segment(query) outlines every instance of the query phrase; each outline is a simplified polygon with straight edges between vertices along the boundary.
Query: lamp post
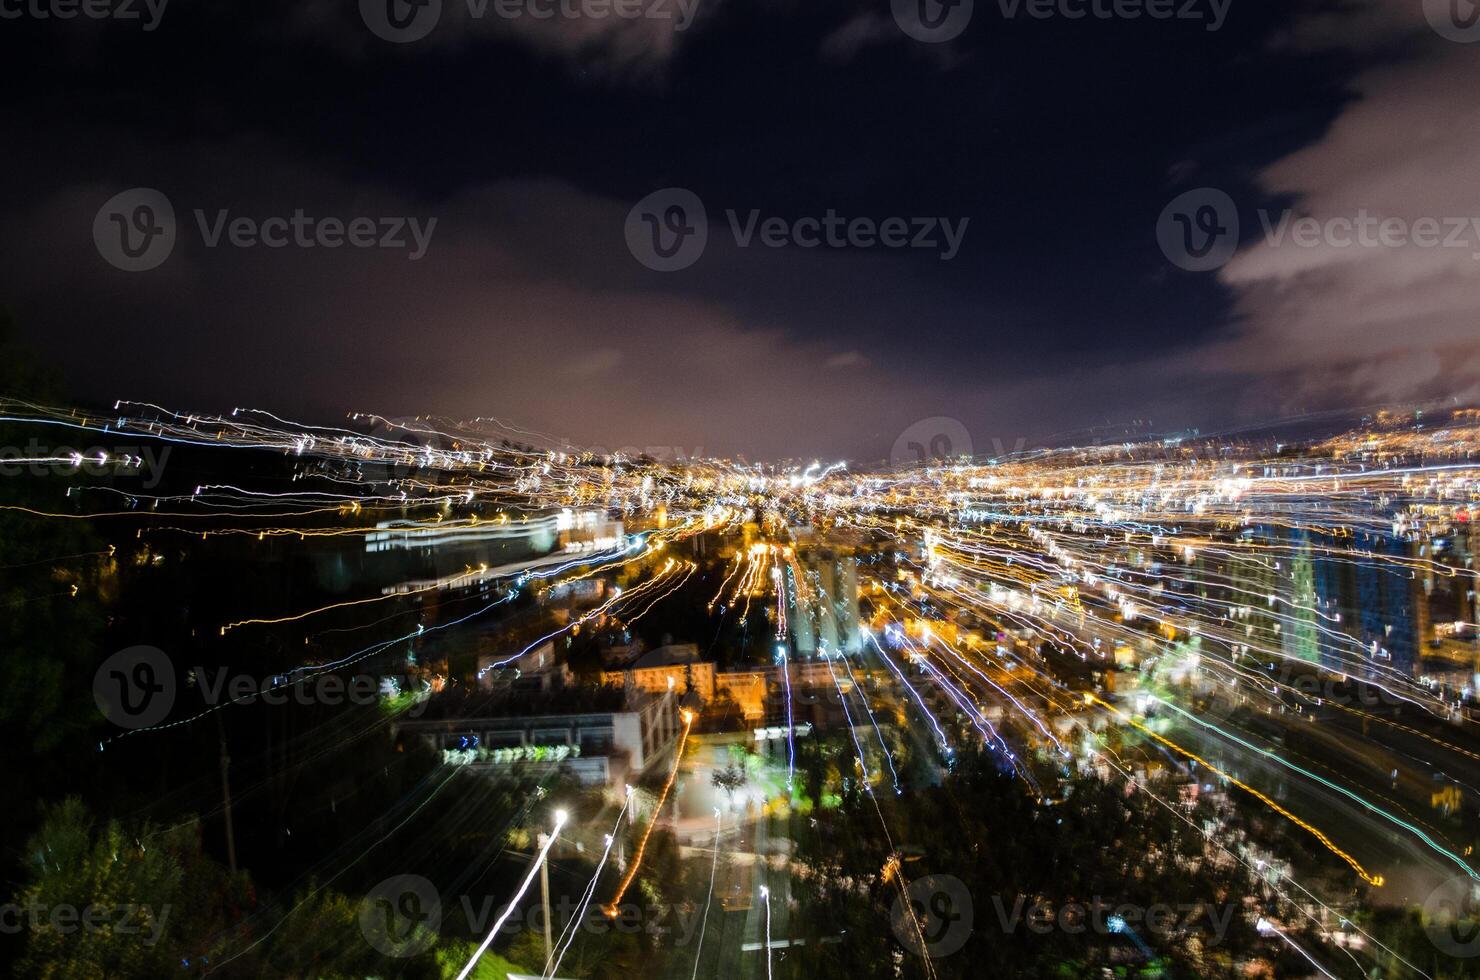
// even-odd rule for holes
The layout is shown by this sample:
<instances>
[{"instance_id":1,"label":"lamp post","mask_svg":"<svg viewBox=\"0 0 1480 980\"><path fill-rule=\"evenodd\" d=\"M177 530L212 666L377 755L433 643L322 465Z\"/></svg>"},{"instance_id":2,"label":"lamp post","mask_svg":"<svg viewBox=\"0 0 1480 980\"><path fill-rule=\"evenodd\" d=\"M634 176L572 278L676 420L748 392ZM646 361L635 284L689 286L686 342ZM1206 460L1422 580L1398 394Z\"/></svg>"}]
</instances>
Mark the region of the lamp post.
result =
<instances>
[{"instance_id":1,"label":"lamp post","mask_svg":"<svg viewBox=\"0 0 1480 980\"><path fill-rule=\"evenodd\" d=\"M543 931L545 958L545 962L549 964L552 954L552 935L548 872L548 860L541 860L540 865L542 901L543 907ZM546 848L549 840L548 835L542 832L538 836L538 843L542 851Z\"/></svg>"}]
</instances>

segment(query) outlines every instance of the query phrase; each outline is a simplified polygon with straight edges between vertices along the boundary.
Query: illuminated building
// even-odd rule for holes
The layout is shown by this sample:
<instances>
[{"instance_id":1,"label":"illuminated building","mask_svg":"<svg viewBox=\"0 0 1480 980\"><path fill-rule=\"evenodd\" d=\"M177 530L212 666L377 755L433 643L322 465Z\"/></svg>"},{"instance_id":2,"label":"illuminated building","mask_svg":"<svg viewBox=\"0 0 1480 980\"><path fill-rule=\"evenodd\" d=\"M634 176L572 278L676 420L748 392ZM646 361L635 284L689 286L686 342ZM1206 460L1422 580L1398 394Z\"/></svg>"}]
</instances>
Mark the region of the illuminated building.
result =
<instances>
[{"instance_id":1,"label":"illuminated building","mask_svg":"<svg viewBox=\"0 0 1480 980\"><path fill-rule=\"evenodd\" d=\"M495 662L503 662L502 652L486 653L478 656L478 686L489 691L509 689L520 692L537 692L546 693L557 687L565 687L574 682L574 676L563 662L556 656L553 641L546 641L496 669L491 668Z\"/></svg>"},{"instance_id":2,"label":"illuminated building","mask_svg":"<svg viewBox=\"0 0 1480 980\"><path fill-rule=\"evenodd\" d=\"M700 661L696 644L674 644L655 648L620 670L605 671L602 675L603 684L662 694L671 690L681 695L693 690L705 702L713 699L715 690L715 666L712 662Z\"/></svg>"},{"instance_id":3,"label":"illuminated building","mask_svg":"<svg viewBox=\"0 0 1480 980\"><path fill-rule=\"evenodd\" d=\"M444 763L501 771L515 768L536 773L558 767L590 786L618 787L665 758L675 745L682 726L679 719L677 699L666 695L628 695L620 710L499 717L465 717L397 722L396 732L422 740L443 754Z\"/></svg>"},{"instance_id":4,"label":"illuminated building","mask_svg":"<svg viewBox=\"0 0 1480 980\"><path fill-rule=\"evenodd\" d=\"M797 563L806 581L788 589L788 619L793 637L793 647L800 656L812 656L821 648L855 654L863 648L859 628L857 562L855 556L830 549L806 549L798 553ZM806 608L799 609L796 601L798 589L809 598Z\"/></svg>"},{"instance_id":5,"label":"illuminated building","mask_svg":"<svg viewBox=\"0 0 1480 980\"><path fill-rule=\"evenodd\" d=\"M621 546L625 539L624 525L621 521L611 520L602 511L563 509L555 516L556 544L565 553L576 554L610 550Z\"/></svg>"},{"instance_id":6,"label":"illuminated building","mask_svg":"<svg viewBox=\"0 0 1480 980\"><path fill-rule=\"evenodd\" d=\"M739 706L745 721L751 722L766 718L769 686L776 672L772 670L752 670L748 671L728 671L715 674L715 694L725 694Z\"/></svg>"}]
</instances>

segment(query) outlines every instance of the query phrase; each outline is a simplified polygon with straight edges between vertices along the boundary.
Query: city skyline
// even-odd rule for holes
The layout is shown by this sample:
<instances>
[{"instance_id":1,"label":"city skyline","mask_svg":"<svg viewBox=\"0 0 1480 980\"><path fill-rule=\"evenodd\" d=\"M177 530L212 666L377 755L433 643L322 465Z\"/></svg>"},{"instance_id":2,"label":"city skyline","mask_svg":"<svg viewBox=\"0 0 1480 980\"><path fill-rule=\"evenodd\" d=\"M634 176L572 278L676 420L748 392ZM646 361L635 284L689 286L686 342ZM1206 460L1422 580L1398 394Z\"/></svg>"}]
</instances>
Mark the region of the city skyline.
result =
<instances>
[{"instance_id":1,"label":"city skyline","mask_svg":"<svg viewBox=\"0 0 1480 980\"><path fill-rule=\"evenodd\" d=\"M0 425L0 974L35 980L979 980L1467 980L1480 969L1480 0L0 0Z\"/></svg>"}]
</instances>

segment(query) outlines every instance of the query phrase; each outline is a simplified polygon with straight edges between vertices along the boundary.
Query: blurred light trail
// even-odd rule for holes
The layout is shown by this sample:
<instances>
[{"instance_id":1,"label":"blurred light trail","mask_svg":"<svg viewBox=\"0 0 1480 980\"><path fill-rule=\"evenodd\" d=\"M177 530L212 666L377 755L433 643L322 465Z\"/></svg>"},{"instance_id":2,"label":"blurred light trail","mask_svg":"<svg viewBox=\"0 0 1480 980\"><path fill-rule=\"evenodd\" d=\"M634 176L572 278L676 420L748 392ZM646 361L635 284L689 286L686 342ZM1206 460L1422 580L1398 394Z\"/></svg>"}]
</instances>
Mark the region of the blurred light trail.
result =
<instances>
[{"instance_id":1,"label":"blurred light trail","mask_svg":"<svg viewBox=\"0 0 1480 980\"><path fill-rule=\"evenodd\" d=\"M615 918L618 913L618 905L639 870L649 838L661 815L662 810L676 777L695 715L690 709L684 709L682 716L684 727L675 751L675 757L652 815L645 829L633 859L614 896L604 909L609 918Z\"/></svg>"},{"instance_id":2,"label":"blurred light trail","mask_svg":"<svg viewBox=\"0 0 1480 980\"><path fill-rule=\"evenodd\" d=\"M543 846L533 862L529 872L518 889L468 962L454 980L464 980L470 974L501 928L530 886L546 859L568 817L565 810L556 810L554 817L554 825Z\"/></svg>"},{"instance_id":3,"label":"blurred light trail","mask_svg":"<svg viewBox=\"0 0 1480 980\"><path fill-rule=\"evenodd\" d=\"M765 933L766 967L767 980L771 980L773 974L772 958L773 960L771 932L771 913L770 892L768 886L760 885L759 892L765 902Z\"/></svg>"},{"instance_id":4,"label":"blurred light trail","mask_svg":"<svg viewBox=\"0 0 1480 980\"><path fill-rule=\"evenodd\" d=\"M552 963L548 958L545 965L543 976L547 978L554 977L559 971L560 964L578 935L598 882L624 817L633 800L635 792L631 786L627 786L623 805L610 832L604 837L604 850L595 870L583 893L582 898L572 919L566 924L556 942L556 954Z\"/></svg>"},{"instance_id":5,"label":"blurred light trail","mask_svg":"<svg viewBox=\"0 0 1480 980\"><path fill-rule=\"evenodd\" d=\"M1384 883L1383 877L1371 875L1350 855L1336 846L1323 832L1291 813L1269 797L1202 758L1159 734L1100 699L1091 694L1086 693L1084 698L1105 708L1126 722L1158 742L1196 762L1258 799L1271 809L1308 832L1323 844L1327 849L1347 863L1361 878L1376 887L1381 887Z\"/></svg>"},{"instance_id":6,"label":"blurred light trail","mask_svg":"<svg viewBox=\"0 0 1480 980\"><path fill-rule=\"evenodd\" d=\"M691 975L691 980L696 980L701 958L708 917L712 902L717 869L717 863L721 845L722 812L719 808L715 808L714 813L716 818L714 844L710 876L706 901L701 919L701 926L697 940L693 971Z\"/></svg>"}]
</instances>

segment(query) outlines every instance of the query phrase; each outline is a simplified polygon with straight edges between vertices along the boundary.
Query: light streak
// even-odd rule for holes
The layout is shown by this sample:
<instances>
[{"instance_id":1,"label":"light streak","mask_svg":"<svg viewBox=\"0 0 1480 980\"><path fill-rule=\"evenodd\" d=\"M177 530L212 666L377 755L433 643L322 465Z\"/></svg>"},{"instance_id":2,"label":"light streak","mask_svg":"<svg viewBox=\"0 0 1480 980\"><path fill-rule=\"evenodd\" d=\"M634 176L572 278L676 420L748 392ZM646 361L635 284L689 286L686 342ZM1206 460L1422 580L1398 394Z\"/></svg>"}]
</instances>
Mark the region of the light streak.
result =
<instances>
[{"instance_id":1,"label":"light streak","mask_svg":"<svg viewBox=\"0 0 1480 980\"><path fill-rule=\"evenodd\" d=\"M863 633L874 647L883 661L914 698L923 715L930 723L936 734L940 747L948 752L952 751L950 743L936 718L929 710L920 694L908 680L898 666L894 664L890 655L878 643L872 632L865 629Z\"/></svg>"},{"instance_id":2,"label":"light streak","mask_svg":"<svg viewBox=\"0 0 1480 980\"><path fill-rule=\"evenodd\" d=\"M580 927L594 894L601 873L609 856L624 816L634 797L634 789L628 785L625 792L624 802L610 833L605 836L603 853L591 878L583 893L581 902L574 916L565 926L555 944L553 963L548 959L545 964L543 976L550 979L558 973L560 964L579 933Z\"/></svg>"},{"instance_id":3,"label":"light streak","mask_svg":"<svg viewBox=\"0 0 1480 980\"><path fill-rule=\"evenodd\" d=\"M421 594L435 590L441 586L433 585L401 593L396 593L331 604L297 614L276 618L251 619L230 623L222 626L220 632L222 636L233 630L250 625L274 625L298 621L320 613L382 602L392 599ZM460 578L475 574L475 572L466 572Z\"/></svg>"},{"instance_id":4,"label":"light streak","mask_svg":"<svg viewBox=\"0 0 1480 980\"><path fill-rule=\"evenodd\" d=\"M603 909L609 918L616 918L620 902L640 868L647 844L653 830L657 823L681 763L684 749L695 715L691 710L685 709L682 714L684 728L675 751L675 757L652 815L645 829L633 859L613 898Z\"/></svg>"},{"instance_id":5,"label":"light streak","mask_svg":"<svg viewBox=\"0 0 1480 980\"><path fill-rule=\"evenodd\" d=\"M850 738L853 742L863 777L863 784L866 791L872 796L871 775L861 745L858 741L853 721L846 697L843 693L832 667L832 658L823 652L823 658L828 668L829 674L839 695L840 702L844 710L848 725L848 731Z\"/></svg>"},{"instance_id":6,"label":"light streak","mask_svg":"<svg viewBox=\"0 0 1480 980\"><path fill-rule=\"evenodd\" d=\"M1335 975L1328 971L1305 950L1293 941L1289 936L1268 920L1261 917L1256 924L1257 931L1264 935L1277 935L1288 945L1303 956L1308 962L1325 976L1336 980Z\"/></svg>"},{"instance_id":7,"label":"light streak","mask_svg":"<svg viewBox=\"0 0 1480 980\"><path fill-rule=\"evenodd\" d=\"M795 763L793 700L789 664L789 649L785 644L779 644L777 648L777 657L781 664L785 695L787 724L788 770L786 784L789 792L793 787Z\"/></svg>"},{"instance_id":8,"label":"light streak","mask_svg":"<svg viewBox=\"0 0 1480 980\"><path fill-rule=\"evenodd\" d=\"M706 902L701 920L701 926L697 941L693 971L691 975L691 980L696 980L700 962L709 912L711 907L717 870L717 864L721 843L722 810L715 808L714 813L716 818L714 844L714 852L712 857L711 872L708 888Z\"/></svg>"},{"instance_id":9,"label":"light streak","mask_svg":"<svg viewBox=\"0 0 1480 980\"><path fill-rule=\"evenodd\" d=\"M556 810L553 828L533 863L529 872L520 886L492 927L475 951L469 961L457 975L455 980L464 980L469 975L530 886L546 859L568 817L564 810Z\"/></svg>"},{"instance_id":10,"label":"light streak","mask_svg":"<svg viewBox=\"0 0 1480 980\"><path fill-rule=\"evenodd\" d=\"M771 980L773 974L772 958L773 960L771 930L771 915L770 892L768 886L760 885L759 892L765 902L765 938L767 978Z\"/></svg>"},{"instance_id":11,"label":"light streak","mask_svg":"<svg viewBox=\"0 0 1480 980\"><path fill-rule=\"evenodd\" d=\"M1311 834L1332 853L1343 860L1364 880L1376 887L1381 887L1384 883L1383 877L1371 875L1350 855L1335 845L1324 833L1287 810L1266 795L1246 784L1199 756L1158 734L1136 720L1125 715L1112 706L1091 694L1086 693L1086 699L1102 706L1156 741L1198 763L1258 799L1271 809Z\"/></svg>"},{"instance_id":12,"label":"light streak","mask_svg":"<svg viewBox=\"0 0 1480 980\"><path fill-rule=\"evenodd\" d=\"M1480 502L1480 413L1464 410L1405 421L1378 413L1352 432L1291 446L1244 434L1001 453L987 466L970 460L859 475L819 463L767 466L708 459L663 463L574 449L542 449L510 444L532 436L497 420L351 418L343 427L306 425L254 408L217 415L184 414L146 403L118 402L110 415L0 399L5 424L108 444L76 452L58 446L27 449L19 464L77 471L19 515L124 525L138 543L133 555L121 544L115 562L175 560L151 547L155 538L182 534L186 541L256 537L282 552L303 541L417 548L519 538L550 554L513 565L403 583L379 597L341 601L288 615L204 624L200 637L343 611L347 633L415 614L449 621L274 675L272 691L471 620L452 611L492 609L479 585L513 577L507 601L532 583L573 581L627 567L636 582L565 629L604 618L628 626L678 595L696 568L673 547L708 530L740 543L710 604L771 615L780 643L838 606L798 570L799 527L824 548L835 530L880 561L861 632L905 691L900 714L918 705L946 757L955 752L923 694L942 698L1031 784L1044 763L1059 769L1085 692L1137 686L1202 727L1320 782L1338 808L1395 822L1445 859L1476 875L1423 820L1380 794L1353 792L1264 748L1171 703L1185 690L1200 700L1211 686L1280 726L1321 725L1343 739L1407 756L1366 733L1370 723L1411 737L1437 771L1442 753L1480 759L1461 743L1476 730L1465 714L1476 688L1459 655L1476 629ZM227 477L192 488L167 483L158 496L84 484L94 465L134 469L152 454L141 444L276 453L291 476L264 489ZM823 648L826 669L842 700L865 788L889 837L842 680L857 688L898 788L893 759L868 695L845 654ZM775 659L786 698L789 791L796 771L794 673L790 644ZM375 604L435 588L458 589L447 601L376 619ZM1341 703L1349 689L1403 707L1403 722ZM1146 727L1113 709L1095 717L1123 731ZM1188 754L1152 733L1139 752ZM56 585L16 589L18 601L43 601ZM1332 710L1361 721L1361 736L1323 717ZM1441 641L1457 670L1438 669L1428 655ZM1301 688L1305 680L1342 685L1335 698ZM227 704L140 731L175 729ZM1110 751L1084 749L1125 775ZM917 690L908 674L928 675L935 690ZM642 532L607 530L619 518ZM55 596L95 587L82 579ZM1319 898L1302 888L1301 909Z\"/></svg>"},{"instance_id":13,"label":"light streak","mask_svg":"<svg viewBox=\"0 0 1480 980\"><path fill-rule=\"evenodd\" d=\"M463 624L512 600L518 592L510 593L462 617L431 627L421 627L407 634L363 648L338 660L320 665L297 667L273 676L284 678L282 683L273 684L233 699L217 703L195 714L176 721L122 731L99 741L98 750L102 751L107 744L129 736L172 729L189 724L207 715L230 706L252 700L264 694L283 689L291 685L358 662L408 640ZM291 680L296 673L302 675Z\"/></svg>"},{"instance_id":14,"label":"light streak","mask_svg":"<svg viewBox=\"0 0 1480 980\"><path fill-rule=\"evenodd\" d=\"M1473 879L1480 880L1480 875L1461 858L1445 848L1419 828L1385 811L1345 788L1299 766L1268 750L1259 747L1198 717L1171 703L1153 696L1158 703L1163 704L1181 716L1202 727L1210 730L1249 750L1256 752L1337 792L1359 804L1366 809L1407 830L1421 840L1428 846L1451 861Z\"/></svg>"},{"instance_id":15,"label":"light streak","mask_svg":"<svg viewBox=\"0 0 1480 980\"><path fill-rule=\"evenodd\" d=\"M892 755L873 712L867 695L853 674L846 654L839 654L838 658L842 663L854 690L858 692L863 705L878 739L891 775L891 779L895 793L899 795L902 791ZM843 696L839 686L839 695Z\"/></svg>"}]
</instances>

